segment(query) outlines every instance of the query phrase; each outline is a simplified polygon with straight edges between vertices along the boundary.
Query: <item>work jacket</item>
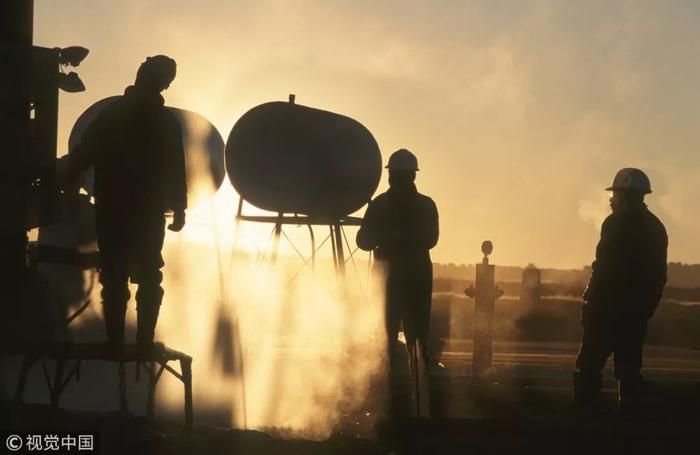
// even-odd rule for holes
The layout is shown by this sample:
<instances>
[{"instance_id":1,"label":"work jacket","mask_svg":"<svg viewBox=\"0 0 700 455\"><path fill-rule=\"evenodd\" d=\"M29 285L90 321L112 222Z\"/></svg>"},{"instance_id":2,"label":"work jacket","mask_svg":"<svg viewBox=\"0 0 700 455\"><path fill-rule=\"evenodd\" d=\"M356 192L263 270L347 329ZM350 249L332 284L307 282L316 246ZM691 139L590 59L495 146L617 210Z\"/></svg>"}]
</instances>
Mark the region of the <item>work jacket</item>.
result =
<instances>
[{"instance_id":1,"label":"work jacket","mask_svg":"<svg viewBox=\"0 0 700 455\"><path fill-rule=\"evenodd\" d=\"M600 314L622 317L633 317L648 318L653 314L660 300L667 278L667 234L663 224L643 203L638 206L613 212L604 222L601 231L601 237L596 249L596 258L592 265L592 275L584 295L590 309Z\"/></svg>"},{"instance_id":2,"label":"work jacket","mask_svg":"<svg viewBox=\"0 0 700 455\"><path fill-rule=\"evenodd\" d=\"M388 263L390 274L427 269L431 271L431 262L429 250L437 244L439 233L438 211L432 199L417 192L414 184L402 190L392 188L377 197L369 204L356 239L359 248L369 251L374 250L376 259Z\"/></svg>"},{"instance_id":3,"label":"work jacket","mask_svg":"<svg viewBox=\"0 0 700 455\"><path fill-rule=\"evenodd\" d=\"M124 95L109 105L98 115L85 132L77 149L71 152L71 165L83 171L93 164L95 168L94 187L96 204L103 209L101 213L110 213L111 208L116 213L124 213L129 210L159 212L184 210L187 205L187 189L185 173L185 160L181 129L176 117L165 107L162 95L130 86L125 91Z\"/></svg>"}]
</instances>

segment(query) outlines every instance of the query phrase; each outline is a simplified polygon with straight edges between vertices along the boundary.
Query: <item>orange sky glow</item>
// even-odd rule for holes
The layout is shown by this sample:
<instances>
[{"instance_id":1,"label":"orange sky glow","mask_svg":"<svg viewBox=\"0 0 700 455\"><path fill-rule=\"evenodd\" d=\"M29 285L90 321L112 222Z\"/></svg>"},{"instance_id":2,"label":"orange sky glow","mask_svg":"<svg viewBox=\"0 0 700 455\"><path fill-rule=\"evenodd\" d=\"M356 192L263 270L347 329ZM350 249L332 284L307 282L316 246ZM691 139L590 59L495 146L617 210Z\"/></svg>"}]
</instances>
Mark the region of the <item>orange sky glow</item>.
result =
<instances>
[{"instance_id":1,"label":"orange sky glow","mask_svg":"<svg viewBox=\"0 0 700 455\"><path fill-rule=\"evenodd\" d=\"M167 104L198 112L211 120L225 139L236 120L249 109L263 102L286 99L289 93L296 93L297 103L347 115L363 123L377 139L384 161L396 148L409 148L419 157L418 189L435 200L441 215L441 239L432 256L438 262L473 263L480 259L479 245L484 238L493 240L495 263L578 268L591 262L601 222L609 211L605 189L618 168L632 166L646 170L655 192L647 199L651 208L666 224L670 237L669 260L699 263L700 191L700 128L700 63L695 50L700 34L700 4L695 2L625 1L566 2L541 0L516 2L390 1L136 1L102 2L36 0L34 44L50 47L80 45L90 48L90 54L77 70L88 89L83 94L60 94L59 155L66 152L69 131L80 113L95 101L119 93L132 82L137 68L147 55L168 54L178 61L178 77L164 94ZM218 197L217 216L232 219L237 198L227 182ZM379 192L388 186L384 175Z\"/></svg>"}]
</instances>

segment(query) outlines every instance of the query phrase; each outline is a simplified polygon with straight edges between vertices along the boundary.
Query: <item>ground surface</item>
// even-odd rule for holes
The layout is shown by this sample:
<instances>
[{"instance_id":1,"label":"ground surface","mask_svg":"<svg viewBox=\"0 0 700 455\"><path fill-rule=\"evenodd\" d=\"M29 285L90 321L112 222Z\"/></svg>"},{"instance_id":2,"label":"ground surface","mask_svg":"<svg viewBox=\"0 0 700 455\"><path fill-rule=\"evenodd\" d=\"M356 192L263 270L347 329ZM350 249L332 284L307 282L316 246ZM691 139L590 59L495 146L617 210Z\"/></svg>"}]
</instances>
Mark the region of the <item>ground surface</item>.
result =
<instances>
[{"instance_id":1,"label":"ground surface","mask_svg":"<svg viewBox=\"0 0 700 455\"><path fill-rule=\"evenodd\" d=\"M633 420L622 419L616 411L616 385L610 375L605 376L603 410L596 419L583 421L576 418L571 402L571 374L577 346L573 344L535 343L499 343L495 345L494 366L489 376L477 382L470 375L471 343L454 341L447 344L441 360L445 367L430 373L431 417L417 419L412 404L410 375L400 375L394 398L396 408L404 417L398 419L376 418L378 405L370 396L366 403L345 414L332 437L324 441L286 439L273 430L267 433L232 430L200 424L192 431L186 430L178 420L169 419L152 421L141 417L111 413L94 414L51 409L44 405L17 405L4 401L0 409L0 430L49 428L80 429L91 428L100 431L101 453L128 454L146 453L161 454L275 454L474 453L620 453L699 454L700 447L700 350L653 347L646 349L645 376L649 383L645 399L646 412Z\"/></svg>"}]
</instances>

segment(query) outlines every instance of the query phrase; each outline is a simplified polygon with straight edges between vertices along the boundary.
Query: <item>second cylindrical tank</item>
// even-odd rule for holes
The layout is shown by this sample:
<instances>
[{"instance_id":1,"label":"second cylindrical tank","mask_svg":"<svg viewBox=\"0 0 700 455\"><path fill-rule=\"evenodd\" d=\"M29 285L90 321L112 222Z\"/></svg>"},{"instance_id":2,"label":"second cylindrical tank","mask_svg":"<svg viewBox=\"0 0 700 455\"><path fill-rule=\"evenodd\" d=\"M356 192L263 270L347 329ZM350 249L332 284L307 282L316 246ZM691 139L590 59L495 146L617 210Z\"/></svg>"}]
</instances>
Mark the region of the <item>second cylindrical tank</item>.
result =
<instances>
[{"instance_id":1,"label":"second cylindrical tank","mask_svg":"<svg viewBox=\"0 0 700 455\"><path fill-rule=\"evenodd\" d=\"M232 184L243 199L262 209L280 213L295 213L308 215L318 219L337 220L359 209L369 201L376 190L381 174L381 155L376 141L368 129L352 118L288 102L270 102L255 107L242 116L234 126L226 144L226 168Z\"/></svg>"}]
</instances>

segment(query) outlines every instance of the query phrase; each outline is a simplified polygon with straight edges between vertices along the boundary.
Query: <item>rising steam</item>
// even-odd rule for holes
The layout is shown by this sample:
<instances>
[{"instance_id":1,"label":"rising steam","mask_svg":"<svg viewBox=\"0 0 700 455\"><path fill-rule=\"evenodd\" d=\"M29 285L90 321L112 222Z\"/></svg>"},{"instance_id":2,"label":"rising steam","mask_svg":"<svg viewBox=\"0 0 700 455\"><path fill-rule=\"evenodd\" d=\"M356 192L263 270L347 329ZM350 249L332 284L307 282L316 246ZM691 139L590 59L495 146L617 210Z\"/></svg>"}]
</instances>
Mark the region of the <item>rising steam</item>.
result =
<instances>
[{"instance_id":1,"label":"rising steam","mask_svg":"<svg viewBox=\"0 0 700 455\"><path fill-rule=\"evenodd\" d=\"M174 240L164 250L166 295L157 336L167 344L193 356L196 405L201 409L223 409L229 413L231 426L255 429L277 429L306 437L321 438L330 436L346 403L361 403L372 380L381 369L384 345L382 293L369 290L366 275L363 281L350 272L343 280L334 273L330 260L319 260L314 272L307 268L298 275L300 262L282 258L275 264L231 249L231 245L204 245ZM164 382L161 392L173 408L181 406L181 385L174 381ZM228 225L221 232L233 232L233 226Z\"/></svg>"}]
</instances>

